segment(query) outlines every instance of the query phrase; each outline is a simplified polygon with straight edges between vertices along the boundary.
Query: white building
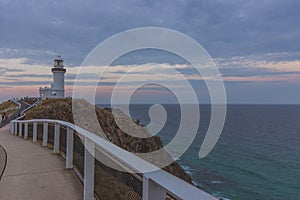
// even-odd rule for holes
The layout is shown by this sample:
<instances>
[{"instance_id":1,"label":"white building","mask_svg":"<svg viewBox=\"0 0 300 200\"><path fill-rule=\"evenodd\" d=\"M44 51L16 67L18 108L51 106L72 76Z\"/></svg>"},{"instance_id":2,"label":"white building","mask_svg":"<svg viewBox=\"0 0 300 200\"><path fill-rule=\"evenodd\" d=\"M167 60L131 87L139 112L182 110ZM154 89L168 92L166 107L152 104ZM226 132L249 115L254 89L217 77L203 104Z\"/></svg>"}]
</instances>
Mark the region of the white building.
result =
<instances>
[{"instance_id":1,"label":"white building","mask_svg":"<svg viewBox=\"0 0 300 200\"><path fill-rule=\"evenodd\" d=\"M53 74L53 81L50 88L46 87L42 88L41 86L39 90L40 96L40 97L44 99L47 98L64 98L64 91L65 93L64 86L64 75L66 71L66 70L63 65L63 61L60 56L56 56L58 57L54 60L54 64L52 69L51 70Z\"/></svg>"}]
</instances>

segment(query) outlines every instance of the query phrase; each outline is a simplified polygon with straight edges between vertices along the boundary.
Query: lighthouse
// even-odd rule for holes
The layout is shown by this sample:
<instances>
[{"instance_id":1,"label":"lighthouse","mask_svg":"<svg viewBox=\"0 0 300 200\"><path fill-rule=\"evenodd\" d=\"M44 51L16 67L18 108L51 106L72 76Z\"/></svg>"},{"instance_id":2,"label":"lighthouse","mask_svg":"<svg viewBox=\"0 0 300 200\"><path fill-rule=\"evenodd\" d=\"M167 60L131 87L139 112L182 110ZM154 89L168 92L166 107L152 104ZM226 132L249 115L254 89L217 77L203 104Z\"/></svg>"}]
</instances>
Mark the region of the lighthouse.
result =
<instances>
[{"instance_id":1,"label":"lighthouse","mask_svg":"<svg viewBox=\"0 0 300 200\"><path fill-rule=\"evenodd\" d=\"M54 61L54 62L53 66L51 70L53 74L53 81L50 88L46 87L42 88L41 86L39 90L40 96L40 97L44 99L47 98L64 98L64 92L65 94L64 85L64 75L66 71L65 67L64 69L63 61L61 57L62 56L57 56L57 57Z\"/></svg>"}]
</instances>

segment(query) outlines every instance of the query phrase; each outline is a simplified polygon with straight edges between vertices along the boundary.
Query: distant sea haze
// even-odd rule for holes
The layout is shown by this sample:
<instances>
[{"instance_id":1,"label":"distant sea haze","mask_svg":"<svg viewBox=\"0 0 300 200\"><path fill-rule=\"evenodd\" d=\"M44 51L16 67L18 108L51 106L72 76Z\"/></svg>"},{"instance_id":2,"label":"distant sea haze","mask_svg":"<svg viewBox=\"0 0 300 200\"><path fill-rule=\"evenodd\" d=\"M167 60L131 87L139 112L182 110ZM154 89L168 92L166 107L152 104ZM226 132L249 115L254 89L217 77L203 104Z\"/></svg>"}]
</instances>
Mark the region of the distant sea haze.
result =
<instances>
[{"instance_id":1,"label":"distant sea haze","mask_svg":"<svg viewBox=\"0 0 300 200\"><path fill-rule=\"evenodd\" d=\"M198 156L199 149L207 130L210 118L210 105L200 105L201 119L197 137L189 149L178 161L179 163L192 178L195 184L202 189L212 194L217 197L234 200L253 200L257 199L262 200L300 200L300 105L229 105L224 129L220 139L211 153L205 159L199 159ZM180 105L164 105L168 115L167 121L163 129L158 134L161 138L164 144L167 144L176 134L180 121ZM139 119L142 124L148 124L150 120L148 113L150 105L130 105L130 113L132 118L136 120ZM100 107L110 107L107 105L97 105Z\"/></svg>"}]
</instances>

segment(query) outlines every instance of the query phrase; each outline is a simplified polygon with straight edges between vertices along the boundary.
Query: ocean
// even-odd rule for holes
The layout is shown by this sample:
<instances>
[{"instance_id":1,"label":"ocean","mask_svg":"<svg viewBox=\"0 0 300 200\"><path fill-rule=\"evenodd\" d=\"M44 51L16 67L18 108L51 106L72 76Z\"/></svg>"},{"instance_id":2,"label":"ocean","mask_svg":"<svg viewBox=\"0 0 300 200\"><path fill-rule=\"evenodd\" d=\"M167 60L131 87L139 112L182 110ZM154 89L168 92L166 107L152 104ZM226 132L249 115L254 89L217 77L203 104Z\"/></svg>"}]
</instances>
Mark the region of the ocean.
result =
<instances>
[{"instance_id":1,"label":"ocean","mask_svg":"<svg viewBox=\"0 0 300 200\"><path fill-rule=\"evenodd\" d=\"M300 105L228 105L225 125L221 136L216 146L208 156L202 159L198 159L198 153L209 124L210 116L210 105L200 105L201 117L198 133L193 143L190 147L177 161L192 178L195 184L205 191L217 197L234 200L262 200L266 199L279 200L300 200ZM168 115L166 123L164 127L158 134L161 138L164 144L168 144L176 134L180 120L180 105L164 105ZM150 120L148 115L148 111L151 105L137 105L130 105L130 113L132 118L136 120L140 120L142 124L148 124Z\"/></svg>"}]
</instances>

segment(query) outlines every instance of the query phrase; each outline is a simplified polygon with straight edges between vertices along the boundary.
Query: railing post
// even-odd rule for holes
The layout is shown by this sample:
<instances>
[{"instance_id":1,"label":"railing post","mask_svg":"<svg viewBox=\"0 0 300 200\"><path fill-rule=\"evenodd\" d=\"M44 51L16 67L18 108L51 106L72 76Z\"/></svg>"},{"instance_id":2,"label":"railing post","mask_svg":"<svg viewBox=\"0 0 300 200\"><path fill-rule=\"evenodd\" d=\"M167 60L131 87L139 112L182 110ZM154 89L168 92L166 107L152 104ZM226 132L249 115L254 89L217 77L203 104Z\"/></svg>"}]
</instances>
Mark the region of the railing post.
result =
<instances>
[{"instance_id":1,"label":"railing post","mask_svg":"<svg viewBox=\"0 0 300 200\"><path fill-rule=\"evenodd\" d=\"M60 125L56 123L55 122L54 137L54 150L53 148L54 153L59 153L59 147L60 131Z\"/></svg>"},{"instance_id":2,"label":"railing post","mask_svg":"<svg viewBox=\"0 0 300 200\"><path fill-rule=\"evenodd\" d=\"M24 128L24 139L27 139L28 137L28 124L26 121Z\"/></svg>"},{"instance_id":3,"label":"railing post","mask_svg":"<svg viewBox=\"0 0 300 200\"><path fill-rule=\"evenodd\" d=\"M13 134L14 134L14 123L13 122L9 123L11 124L11 129L10 133Z\"/></svg>"},{"instance_id":4,"label":"railing post","mask_svg":"<svg viewBox=\"0 0 300 200\"><path fill-rule=\"evenodd\" d=\"M42 146L45 146L43 147L47 146L48 134L48 124L49 123L45 122L43 124L43 137Z\"/></svg>"},{"instance_id":5,"label":"railing post","mask_svg":"<svg viewBox=\"0 0 300 200\"><path fill-rule=\"evenodd\" d=\"M37 122L33 122L33 142L37 142Z\"/></svg>"},{"instance_id":6,"label":"railing post","mask_svg":"<svg viewBox=\"0 0 300 200\"><path fill-rule=\"evenodd\" d=\"M94 142L93 142L87 138L85 138L85 149L84 168L84 200L94 200L94 168L95 160L94 156L95 146Z\"/></svg>"},{"instance_id":7,"label":"railing post","mask_svg":"<svg viewBox=\"0 0 300 200\"><path fill-rule=\"evenodd\" d=\"M17 128L18 124L19 123L15 122L14 127L14 135L17 135L17 131L18 127Z\"/></svg>"},{"instance_id":8,"label":"railing post","mask_svg":"<svg viewBox=\"0 0 300 200\"><path fill-rule=\"evenodd\" d=\"M22 123L19 123L19 137L22 137Z\"/></svg>"},{"instance_id":9,"label":"railing post","mask_svg":"<svg viewBox=\"0 0 300 200\"><path fill-rule=\"evenodd\" d=\"M12 123L10 123L9 133L10 132L11 134L12 130ZM1 119L0 121L1 123Z\"/></svg>"},{"instance_id":10,"label":"railing post","mask_svg":"<svg viewBox=\"0 0 300 200\"><path fill-rule=\"evenodd\" d=\"M143 200L165 200L166 198L166 191L160 186L148 178L144 176L143 177Z\"/></svg>"},{"instance_id":11,"label":"railing post","mask_svg":"<svg viewBox=\"0 0 300 200\"><path fill-rule=\"evenodd\" d=\"M70 169L73 168L73 148L74 132L71 128L67 127L67 140L66 157L66 169Z\"/></svg>"}]
</instances>

